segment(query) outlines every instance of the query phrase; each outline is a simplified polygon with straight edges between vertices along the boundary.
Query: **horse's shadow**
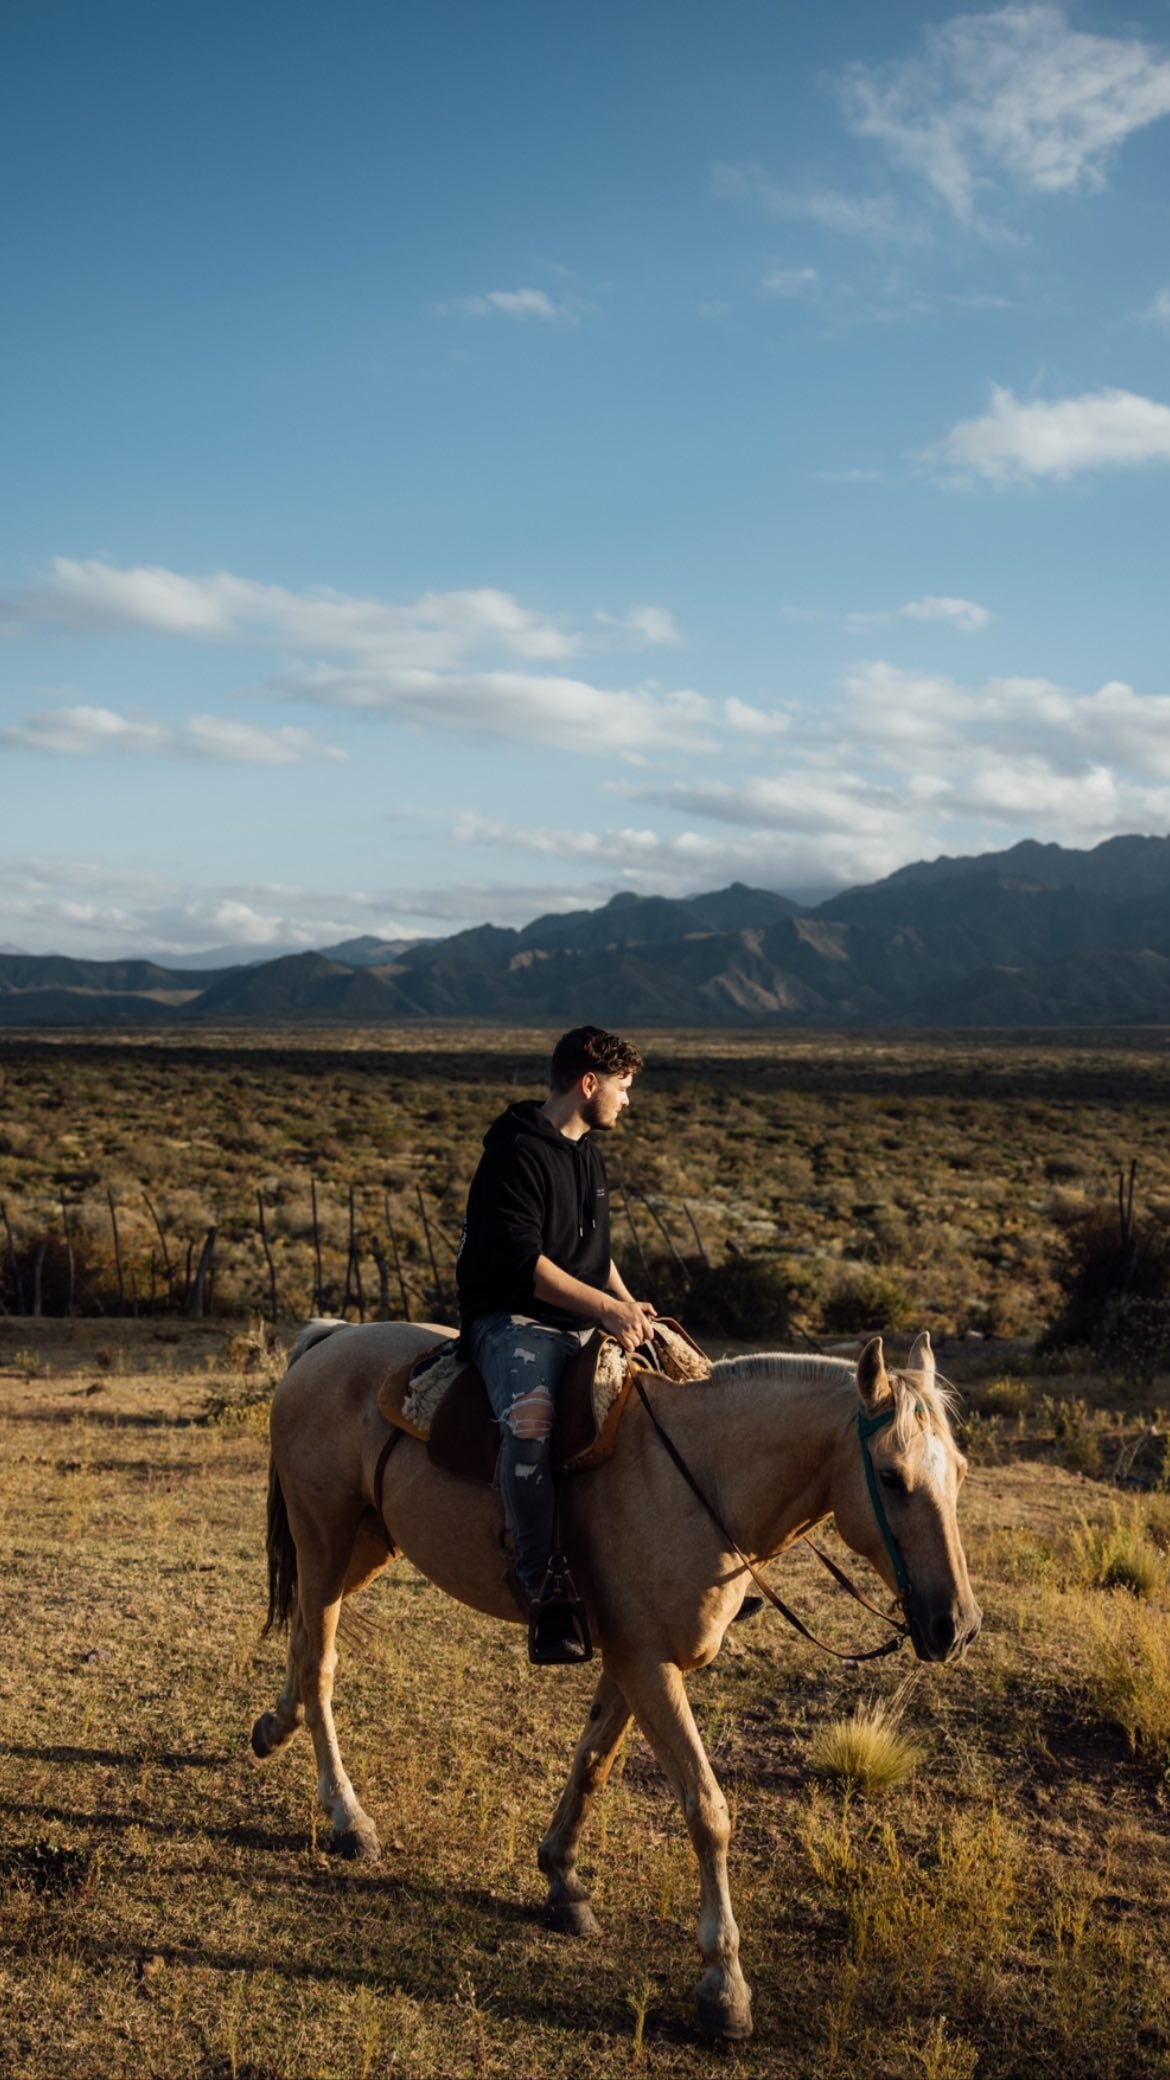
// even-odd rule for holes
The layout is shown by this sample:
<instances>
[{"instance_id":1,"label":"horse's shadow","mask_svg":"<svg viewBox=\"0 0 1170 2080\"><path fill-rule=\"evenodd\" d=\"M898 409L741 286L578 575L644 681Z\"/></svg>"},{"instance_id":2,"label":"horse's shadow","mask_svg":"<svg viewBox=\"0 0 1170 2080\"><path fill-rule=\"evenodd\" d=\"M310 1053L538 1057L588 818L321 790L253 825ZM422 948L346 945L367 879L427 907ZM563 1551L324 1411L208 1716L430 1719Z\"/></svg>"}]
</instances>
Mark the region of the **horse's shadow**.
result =
<instances>
[{"instance_id":1,"label":"horse's shadow","mask_svg":"<svg viewBox=\"0 0 1170 2080\"><path fill-rule=\"evenodd\" d=\"M204 1821L194 1824L183 1824L138 1813L94 1812L59 1806L9 1801L0 1801L0 1814L27 1820L58 1823L69 1828L83 1828L118 1836L133 1830L180 1840L202 1838L262 1851L294 1852L305 1849L307 1839L303 1832L279 1832L266 1830L251 1823L218 1824Z\"/></svg>"},{"instance_id":2,"label":"horse's shadow","mask_svg":"<svg viewBox=\"0 0 1170 2080\"><path fill-rule=\"evenodd\" d=\"M0 1745L0 1757L65 1765L99 1765L137 1768L152 1765L169 1770L188 1769L224 1769L237 1759L234 1753L211 1754L180 1751L121 1750L83 1747L70 1744L38 1746L12 1743Z\"/></svg>"}]
</instances>

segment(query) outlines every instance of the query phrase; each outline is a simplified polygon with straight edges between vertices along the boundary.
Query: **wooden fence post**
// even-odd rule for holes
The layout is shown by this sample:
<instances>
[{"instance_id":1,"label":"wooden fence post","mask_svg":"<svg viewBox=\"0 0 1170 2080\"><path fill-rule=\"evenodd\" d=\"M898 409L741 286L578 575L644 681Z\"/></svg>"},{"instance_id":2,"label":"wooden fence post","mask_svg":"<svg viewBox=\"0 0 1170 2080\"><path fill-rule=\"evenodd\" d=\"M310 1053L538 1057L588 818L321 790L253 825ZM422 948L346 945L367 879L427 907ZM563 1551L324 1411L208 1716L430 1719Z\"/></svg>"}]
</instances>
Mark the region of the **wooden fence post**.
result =
<instances>
[{"instance_id":1,"label":"wooden fence post","mask_svg":"<svg viewBox=\"0 0 1170 2080\"><path fill-rule=\"evenodd\" d=\"M623 1207L630 1230L636 1252L641 1269L643 1283L648 1284L648 1273L646 1260L640 1236L635 1223L629 1198L624 1189L621 1194Z\"/></svg>"},{"instance_id":2,"label":"wooden fence post","mask_svg":"<svg viewBox=\"0 0 1170 2080\"><path fill-rule=\"evenodd\" d=\"M710 1260L693 1213L689 1203L684 1199L683 1204L701 1261L706 1268L710 1269Z\"/></svg>"},{"instance_id":3,"label":"wooden fence post","mask_svg":"<svg viewBox=\"0 0 1170 2080\"><path fill-rule=\"evenodd\" d=\"M396 1232L390 1210L389 1192L384 1194L384 1209L387 1226L393 1251L396 1271L401 1293L403 1308L403 1319L407 1322L411 1321L410 1304Z\"/></svg>"},{"instance_id":4,"label":"wooden fence post","mask_svg":"<svg viewBox=\"0 0 1170 2080\"><path fill-rule=\"evenodd\" d=\"M658 1228L662 1234L671 1255L689 1287L693 1283L690 1271L679 1251L664 1221L651 1204L644 1191L638 1195Z\"/></svg>"},{"instance_id":5,"label":"wooden fence post","mask_svg":"<svg viewBox=\"0 0 1170 2080\"><path fill-rule=\"evenodd\" d=\"M150 1199L144 1192L143 1198L158 1234L162 1253L162 1266L168 1293L168 1301L173 1304L174 1296L174 1278L166 1236L158 1214ZM152 1298L153 1296L153 1278L152 1280Z\"/></svg>"},{"instance_id":6,"label":"wooden fence post","mask_svg":"<svg viewBox=\"0 0 1170 2080\"><path fill-rule=\"evenodd\" d=\"M217 1229L214 1225L209 1228L203 1245L195 1278L186 1306L186 1314L193 1319L203 1318L204 1293L212 1271L217 1233Z\"/></svg>"},{"instance_id":7,"label":"wooden fence post","mask_svg":"<svg viewBox=\"0 0 1170 2080\"><path fill-rule=\"evenodd\" d=\"M359 1314L359 1321L365 1322L365 1310L359 1253L356 1234L355 1188L351 1181L348 1198L348 1251L344 1297L342 1308L343 1316L349 1303L352 1273L353 1287Z\"/></svg>"},{"instance_id":8,"label":"wooden fence post","mask_svg":"<svg viewBox=\"0 0 1170 2080\"><path fill-rule=\"evenodd\" d=\"M387 1321L391 1319L389 1289L389 1269L384 1250L378 1237L374 1235L371 1242L372 1253L378 1274L380 1298L379 1320Z\"/></svg>"},{"instance_id":9,"label":"wooden fence post","mask_svg":"<svg viewBox=\"0 0 1170 2080\"><path fill-rule=\"evenodd\" d=\"M6 1201L0 1201L0 1218L3 1222L7 1238L9 1259L16 1313L23 1316L25 1309L25 1297L13 1232Z\"/></svg>"},{"instance_id":10,"label":"wooden fence post","mask_svg":"<svg viewBox=\"0 0 1170 2080\"><path fill-rule=\"evenodd\" d=\"M428 1253L431 1266L435 1292L440 1307L445 1306L445 1297L439 1276L430 1227L421 1186L416 1186L416 1190Z\"/></svg>"},{"instance_id":11,"label":"wooden fence post","mask_svg":"<svg viewBox=\"0 0 1170 2080\"><path fill-rule=\"evenodd\" d=\"M316 1183L311 1176L310 1181L314 1253L315 1259L315 1281L313 1310L315 1315L323 1314L324 1307L324 1287Z\"/></svg>"},{"instance_id":12,"label":"wooden fence post","mask_svg":"<svg viewBox=\"0 0 1170 2080\"><path fill-rule=\"evenodd\" d=\"M122 1257L115 1201L112 1187L107 1187L107 1196L111 1222L118 1288L119 1304L119 1313L125 1315L125 1289Z\"/></svg>"},{"instance_id":13,"label":"wooden fence post","mask_svg":"<svg viewBox=\"0 0 1170 2080\"><path fill-rule=\"evenodd\" d=\"M73 1244L67 1203L62 1190L60 1198L67 1257L67 1288L64 1313L72 1317L74 1302L75 1268Z\"/></svg>"},{"instance_id":14,"label":"wooden fence post","mask_svg":"<svg viewBox=\"0 0 1170 2080\"><path fill-rule=\"evenodd\" d=\"M257 1204L260 1236L268 1268L271 1319L274 1325L277 1320L277 1287L275 1266L266 1228L265 1214L262 1189L257 1188Z\"/></svg>"}]
</instances>

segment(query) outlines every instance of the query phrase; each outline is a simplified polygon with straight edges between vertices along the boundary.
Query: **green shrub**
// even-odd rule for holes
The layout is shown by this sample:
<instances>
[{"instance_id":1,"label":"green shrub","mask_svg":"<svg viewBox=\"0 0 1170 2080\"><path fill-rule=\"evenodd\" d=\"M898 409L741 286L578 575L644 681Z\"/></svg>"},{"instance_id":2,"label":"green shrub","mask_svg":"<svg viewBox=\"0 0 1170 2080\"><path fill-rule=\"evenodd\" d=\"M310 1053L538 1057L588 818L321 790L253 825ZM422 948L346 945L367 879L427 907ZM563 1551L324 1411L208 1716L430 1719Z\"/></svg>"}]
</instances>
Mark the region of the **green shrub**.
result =
<instances>
[{"instance_id":1,"label":"green shrub","mask_svg":"<svg viewBox=\"0 0 1170 2080\"><path fill-rule=\"evenodd\" d=\"M1153 1596L1165 1584L1167 1573L1166 1559L1151 1537L1137 1510L1124 1511L1115 1504L1107 1519L1093 1523L1083 1520L1070 1542L1076 1578L1086 1586L1105 1589L1121 1588L1141 1597Z\"/></svg>"},{"instance_id":2,"label":"green shrub","mask_svg":"<svg viewBox=\"0 0 1170 2080\"><path fill-rule=\"evenodd\" d=\"M660 1312L675 1315L699 1338L767 1339L788 1337L792 1324L792 1295L790 1282L770 1259L757 1255L731 1253L720 1263L710 1265L695 1257L685 1258L685 1272L671 1257L653 1257L647 1266L648 1294Z\"/></svg>"},{"instance_id":3,"label":"green shrub","mask_svg":"<svg viewBox=\"0 0 1170 2080\"><path fill-rule=\"evenodd\" d=\"M820 1313L822 1328L845 1335L895 1331L909 1326L913 1316L913 1301L904 1285L885 1271L858 1265L840 1276L822 1299Z\"/></svg>"},{"instance_id":4,"label":"green shrub","mask_svg":"<svg viewBox=\"0 0 1170 2080\"><path fill-rule=\"evenodd\" d=\"M1054 1271L1062 1298L1060 1308L1043 1333L1040 1347L1054 1350L1084 1344L1098 1360L1112 1363L1136 1378L1147 1378L1170 1360L1170 1221L1164 1207L1150 1208L1138 1220L1133 1213L1131 1174L1129 1198L1122 1189L1118 1202L1103 1199L1088 1206L1053 1210L1061 1235Z\"/></svg>"}]
</instances>

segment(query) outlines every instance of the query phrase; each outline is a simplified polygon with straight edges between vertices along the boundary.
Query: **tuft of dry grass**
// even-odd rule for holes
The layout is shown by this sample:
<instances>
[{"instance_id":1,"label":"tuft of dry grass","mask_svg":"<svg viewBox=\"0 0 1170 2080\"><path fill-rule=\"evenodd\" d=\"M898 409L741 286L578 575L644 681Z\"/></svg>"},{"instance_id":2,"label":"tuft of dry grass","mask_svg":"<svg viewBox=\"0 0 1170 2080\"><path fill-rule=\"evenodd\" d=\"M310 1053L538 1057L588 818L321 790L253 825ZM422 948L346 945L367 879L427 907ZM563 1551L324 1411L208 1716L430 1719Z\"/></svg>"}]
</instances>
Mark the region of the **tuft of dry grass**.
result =
<instances>
[{"instance_id":1,"label":"tuft of dry grass","mask_svg":"<svg viewBox=\"0 0 1170 2080\"><path fill-rule=\"evenodd\" d=\"M1123 1589L1138 1597L1152 1598L1166 1585L1168 1569L1165 1556L1150 1535L1141 1506L1113 1504L1107 1515L1092 1522L1083 1518L1071 1541L1074 1579L1088 1588Z\"/></svg>"},{"instance_id":2,"label":"tuft of dry grass","mask_svg":"<svg viewBox=\"0 0 1170 2080\"><path fill-rule=\"evenodd\" d=\"M872 1705L859 1705L850 1717L838 1719L818 1729L808 1745L808 1764L816 1775L842 1783L847 1790L868 1794L888 1790L908 1781L925 1757L923 1749L901 1732L895 1713L882 1702Z\"/></svg>"},{"instance_id":3,"label":"tuft of dry grass","mask_svg":"<svg viewBox=\"0 0 1170 2080\"><path fill-rule=\"evenodd\" d=\"M1170 1756L1170 1617L1164 1607L1142 1602L1129 1595L1115 1593L1086 1603L1085 1617L1092 1660L1087 1685L1090 1699L1103 1716L1124 1731L1131 1749Z\"/></svg>"}]
</instances>

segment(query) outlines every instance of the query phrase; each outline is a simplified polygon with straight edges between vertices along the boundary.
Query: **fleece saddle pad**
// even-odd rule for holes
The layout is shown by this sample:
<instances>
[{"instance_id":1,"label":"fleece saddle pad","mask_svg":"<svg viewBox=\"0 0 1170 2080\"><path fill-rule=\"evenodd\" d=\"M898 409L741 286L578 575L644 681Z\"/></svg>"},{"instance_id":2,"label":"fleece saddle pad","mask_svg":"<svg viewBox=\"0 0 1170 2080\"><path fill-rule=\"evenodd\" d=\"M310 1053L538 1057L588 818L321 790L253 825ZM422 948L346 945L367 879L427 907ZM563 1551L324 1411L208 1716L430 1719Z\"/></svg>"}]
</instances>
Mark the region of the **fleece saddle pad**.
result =
<instances>
[{"instance_id":1,"label":"fleece saddle pad","mask_svg":"<svg viewBox=\"0 0 1170 2080\"><path fill-rule=\"evenodd\" d=\"M499 1431L479 1371L456 1353L454 1331L418 1324L418 1347L385 1381L379 1393L379 1410L397 1427L426 1442L431 1461L460 1477L490 1484L494 1478ZM598 1465L611 1455L636 1371L645 1368L645 1360L628 1358L614 1338L596 1330L567 1370L558 1393L552 1457L559 1472L574 1472ZM710 1361L678 1323L664 1319L655 1322L654 1355L660 1375L673 1381L702 1380L710 1375Z\"/></svg>"}]
</instances>

